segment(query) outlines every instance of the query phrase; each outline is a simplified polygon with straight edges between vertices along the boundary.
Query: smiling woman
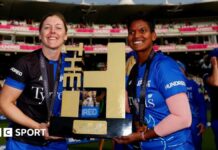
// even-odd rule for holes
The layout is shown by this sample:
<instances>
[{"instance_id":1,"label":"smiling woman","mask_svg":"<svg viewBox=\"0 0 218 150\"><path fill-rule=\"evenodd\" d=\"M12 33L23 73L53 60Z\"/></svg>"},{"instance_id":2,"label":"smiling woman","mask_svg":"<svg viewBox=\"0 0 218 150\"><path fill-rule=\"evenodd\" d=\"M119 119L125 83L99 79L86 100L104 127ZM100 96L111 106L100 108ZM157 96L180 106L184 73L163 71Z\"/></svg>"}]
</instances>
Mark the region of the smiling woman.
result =
<instances>
[{"instance_id":1,"label":"smiling woman","mask_svg":"<svg viewBox=\"0 0 218 150\"><path fill-rule=\"evenodd\" d=\"M59 14L51 16L42 19L42 20L39 26L39 39L41 40L42 44L42 50L44 54L48 57L51 57L52 60L56 60L59 58L59 54L64 43L67 39L67 25L65 20L63 16Z\"/></svg>"},{"instance_id":2,"label":"smiling woman","mask_svg":"<svg viewBox=\"0 0 218 150\"><path fill-rule=\"evenodd\" d=\"M123 149L128 150L137 148L138 149L154 150L155 149L164 149L168 150L173 149L193 149L189 127L191 124L191 114L186 91L185 78L179 69L175 61L160 52L155 52L153 49L153 43L156 39L155 27L152 20L149 17L142 14L137 14L131 17L127 25L128 31L128 45L134 50L133 57L136 61L136 63L132 68L129 75L126 77L128 101L127 110L133 115L133 133L127 136L117 137L114 139L117 143L126 145L123 145Z\"/></svg>"},{"instance_id":3,"label":"smiling woman","mask_svg":"<svg viewBox=\"0 0 218 150\"><path fill-rule=\"evenodd\" d=\"M0 109L4 115L12 121L11 125L14 131L20 130L25 131L37 131L37 134L29 135L28 132L22 132L25 134L14 134L13 137L8 139L6 146L6 150L21 149L38 149L67 149L67 144L65 138L49 136L48 129L50 116L60 116L61 101L60 96L56 96L61 94L63 89L61 80L64 70L64 63L63 63L65 55L61 53L61 50L64 45L65 40L67 40L67 26L64 17L59 13L50 13L43 18L40 24L39 33L39 37L41 40L42 49L33 52L19 59L11 68L4 84L0 98Z\"/></svg>"}]
</instances>

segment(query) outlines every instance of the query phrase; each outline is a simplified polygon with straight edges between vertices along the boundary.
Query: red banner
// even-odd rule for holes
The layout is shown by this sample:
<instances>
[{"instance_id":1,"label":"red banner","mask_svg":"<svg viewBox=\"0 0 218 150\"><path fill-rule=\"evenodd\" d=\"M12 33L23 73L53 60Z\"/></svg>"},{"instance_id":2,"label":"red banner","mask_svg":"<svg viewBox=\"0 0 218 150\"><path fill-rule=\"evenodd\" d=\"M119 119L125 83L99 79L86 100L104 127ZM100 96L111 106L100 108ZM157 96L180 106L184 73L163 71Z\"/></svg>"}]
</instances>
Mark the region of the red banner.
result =
<instances>
[{"instance_id":1,"label":"red banner","mask_svg":"<svg viewBox=\"0 0 218 150\"><path fill-rule=\"evenodd\" d=\"M118 28L113 28L115 29L110 29L110 32L113 33L119 33L120 31L120 29Z\"/></svg>"},{"instance_id":2,"label":"red banner","mask_svg":"<svg viewBox=\"0 0 218 150\"><path fill-rule=\"evenodd\" d=\"M88 33L92 33L93 31L93 29L91 28L80 28L76 29L76 32Z\"/></svg>"},{"instance_id":3,"label":"red banner","mask_svg":"<svg viewBox=\"0 0 218 150\"><path fill-rule=\"evenodd\" d=\"M10 29L10 25L0 25L0 29Z\"/></svg>"},{"instance_id":4,"label":"red banner","mask_svg":"<svg viewBox=\"0 0 218 150\"><path fill-rule=\"evenodd\" d=\"M196 50L201 49L205 49L209 46L206 44L190 44L186 46L188 50L189 49L198 49Z\"/></svg>"},{"instance_id":5,"label":"red banner","mask_svg":"<svg viewBox=\"0 0 218 150\"><path fill-rule=\"evenodd\" d=\"M216 31L218 31L218 26L212 26L212 29Z\"/></svg>"},{"instance_id":6,"label":"red banner","mask_svg":"<svg viewBox=\"0 0 218 150\"><path fill-rule=\"evenodd\" d=\"M183 27L178 29L180 30L178 31L183 32L195 32L197 29L197 27Z\"/></svg>"},{"instance_id":7,"label":"red banner","mask_svg":"<svg viewBox=\"0 0 218 150\"><path fill-rule=\"evenodd\" d=\"M29 29L31 31L38 31L40 29L37 27L30 26Z\"/></svg>"}]
</instances>

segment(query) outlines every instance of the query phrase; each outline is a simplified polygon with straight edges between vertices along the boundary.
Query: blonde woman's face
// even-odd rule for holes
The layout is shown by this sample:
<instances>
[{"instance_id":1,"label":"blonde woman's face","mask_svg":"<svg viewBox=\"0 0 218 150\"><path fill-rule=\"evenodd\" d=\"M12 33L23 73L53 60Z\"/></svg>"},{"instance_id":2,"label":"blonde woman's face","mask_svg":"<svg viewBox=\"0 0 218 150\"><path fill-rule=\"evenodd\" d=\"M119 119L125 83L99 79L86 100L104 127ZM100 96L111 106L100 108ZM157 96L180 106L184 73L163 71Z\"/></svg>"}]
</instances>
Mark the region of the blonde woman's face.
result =
<instances>
[{"instance_id":1,"label":"blonde woman's face","mask_svg":"<svg viewBox=\"0 0 218 150\"><path fill-rule=\"evenodd\" d=\"M42 27L39 34L39 38L41 39L42 45L45 49L46 48L54 50L57 50L61 48L64 43L67 39L67 31L65 29L63 21L57 16L51 16L47 18L46 18L42 25Z\"/></svg>"}]
</instances>

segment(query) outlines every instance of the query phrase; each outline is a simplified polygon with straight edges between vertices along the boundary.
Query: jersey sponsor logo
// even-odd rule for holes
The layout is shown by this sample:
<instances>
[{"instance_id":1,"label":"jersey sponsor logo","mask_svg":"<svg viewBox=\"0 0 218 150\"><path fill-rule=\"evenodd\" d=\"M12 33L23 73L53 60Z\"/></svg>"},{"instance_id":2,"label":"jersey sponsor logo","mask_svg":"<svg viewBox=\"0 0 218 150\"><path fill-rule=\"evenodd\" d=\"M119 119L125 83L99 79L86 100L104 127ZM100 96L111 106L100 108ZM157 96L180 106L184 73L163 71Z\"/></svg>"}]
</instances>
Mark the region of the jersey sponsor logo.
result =
<instances>
[{"instance_id":1,"label":"jersey sponsor logo","mask_svg":"<svg viewBox=\"0 0 218 150\"><path fill-rule=\"evenodd\" d=\"M16 74L20 76L22 76L23 73L17 69L13 67L10 69L10 70Z\"/></svg>"},{"instance_id":2,"label":"jersey sponsor logo","mask_svg":"<svg viewBox=\"0 0 218 150\"><path fill-rule=\"evenodd\" d=\"M45 99L44 88L40 87L36 87L32 86L32 89L35 94L34 95L34 99L39 100L38 104L41 105ZM57 92L58 101L59 100L61 100L62 96L62 92ZM54 92L49 92L49 96L51 97L53 93Z\"/></svg>"},{"instance_id":3,"label":"jersey sponsor logo","mask_svg":"<svg viewBox=\"0 0 218 150\"><path fill-rule=\"evenodd\" d=\"M34 87L33 85L32 89L35 94L34 97L35 99L40 100L38 103L39 105L42 104L45 98L44 92L44 88L40 87ZM52 93L49 93L50 96Z\"/></svg>"},{"instance_id":4,"label":"jersey sponsor logo","mask_svg":"<svg viewBox=\"0 0 218 150\"><path fill-rule=\"evenodd\" d=\"M153 94L148 94L147 98L145 102L145 107L148 108L154 108L155 107L155 103L153 98ZM139 106L140 98L138 98L128 97L129 103L132 107L132 104L135 108L138 113L139 111Z\"/></svg>"},{"instance_id":5,"label":"jersey sponsor logo","mask_svg":"<svg viewBox=\"0 0 218 150\"><path fill-rule=\"evenodd\" d=\"M186 86L186 85L184 81L175 81L173 82L172 82L166 85L165 88L166 90L176 86Z\"/></svg>"},{"instance_id":6,"label":"jersey sponsor logo","mask_svg":"<svg viewBox=\"0 0 218 150\"><path fill-rule=\"evenodd\" d=\"M137 113L138 115L139 111L139 100L140 102L139 98L128 97L129 103L129 105L134 107L135 111L135 113Z\"/></svg>"},{"instance_id":7,"label":"jersey sponsor logo","mask_svg":"<svg viewBox=\"0 0 218 150\"><path fill-rule=\"evenodd\" d=\"M148 94L147 98L147 102L146 100L145 103L146 108L154 108L155 106L154 99L153 98L153 94Z\"/></svg>"}]
</instances>

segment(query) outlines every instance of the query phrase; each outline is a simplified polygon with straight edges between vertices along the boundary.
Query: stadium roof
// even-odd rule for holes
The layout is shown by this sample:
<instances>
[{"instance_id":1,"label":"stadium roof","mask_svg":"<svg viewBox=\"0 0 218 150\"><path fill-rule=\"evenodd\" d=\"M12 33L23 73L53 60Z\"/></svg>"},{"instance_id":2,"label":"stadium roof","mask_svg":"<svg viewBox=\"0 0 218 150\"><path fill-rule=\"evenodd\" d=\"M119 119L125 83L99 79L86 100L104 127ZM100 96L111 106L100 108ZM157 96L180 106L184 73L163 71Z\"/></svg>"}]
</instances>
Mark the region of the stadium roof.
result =
<instances>
[{"instance_id":1,"label":"stadium roof","mask_svg":"<svg viewBox=\"0 0 218 150\"><path fill-rule=\"evenodd\" d=\"M143 12L152 16L157 19L168 19L179 18L202 17L208 17L218 16L218 2L209 2L189 4L179 5L89 5L71 4L52 2L29 1L17 0L0 0L0 19L21 19L19 20L32 19L38 21L47 13L53 11L59 11L64 14L68 22L79 23L84 22L82 21L106 24L119 23L121 22L130 15L134 13Z\"/></svg>"}]
</instances>

